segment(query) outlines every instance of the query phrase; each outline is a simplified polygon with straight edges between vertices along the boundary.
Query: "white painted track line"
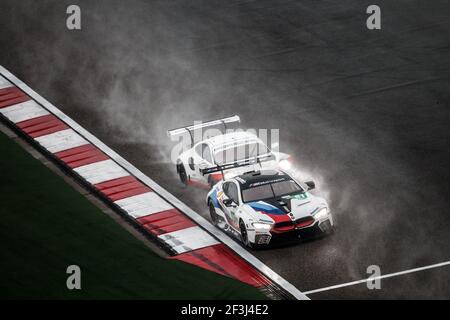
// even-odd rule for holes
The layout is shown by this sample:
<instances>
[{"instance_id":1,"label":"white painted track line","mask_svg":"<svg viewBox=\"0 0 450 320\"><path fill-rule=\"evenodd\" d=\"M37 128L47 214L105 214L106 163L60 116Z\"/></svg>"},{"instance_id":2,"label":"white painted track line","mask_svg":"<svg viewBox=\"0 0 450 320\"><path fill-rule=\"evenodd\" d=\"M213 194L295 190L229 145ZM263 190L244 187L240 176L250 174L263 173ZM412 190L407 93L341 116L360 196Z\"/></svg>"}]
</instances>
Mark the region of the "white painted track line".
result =
<instances>
[{"instance_id":1,"label":"white painted track line","mask_svg":"<svg viewBox=\"0 0 450 320\"><path fill-rule=\"evenodd\" d=\"M4 77L22 90L65 123L75 130L85 138L126 169L133 175L148 186L159 195L169 202L207 231L235 252L241 257L267 277L297 299L302 300L310 300L307 296L267 266L229 237L214 227L211 223L194 211L147 176L85 129L41 96L12 74L2 66L0 66L0 72Z\"/></svg>"},{"instance_id":2,"label":"white painted track line","mask_svg":"<svg viewBox=\"0 0 450 320\"><path fill-rule=\"evenodd\" d=\"M188 228L179 230L172 232L163 234L158 236L160 238L166 243L170 245L178 254L218 244L220 243L215 238L210 235L204 230L197 226L193 226Z\"/></svg>"},{"instance_id":3,"label":"white painted track line","mask_svg":"<svg viewBox=\"0 0 450 320\"><path fill-rule=\"evenodd\" d=\"M115 201L115 203L129 214L135 218L137 218L168 210L173 209L172 205L171 205L160 197L154 192L149 192L141 194Z\"/></svg>"},{"instance_id":4,"label":"white painted track line","mask_svg":"<svg viewBox=\"0 0 450 320\"><path fill-rule=\"evenodd\" d=\"M444 262L426 266L407 270L393 273L365 279L355 281L337 285L311 290L303 293L307 295L326 291L333 290L341 288L360 284L365 283L371 281L384 279L403 275L422 271L430 269L442 267L450 265L450 261L446 261L448 262Z\"/></svg>"},{"instance_id":5,"label":"white painted track line","mask_svg":"<svg viewBox=\"0 0 450 320\"><path fill-rule=\"evenodd\" d=\"M81 166L73 169L77 173L90 183L94 185L99 183L127 176L130 174L120 166L113 161L108 159L109 160L105 160Z\"/></svg>"},{"instance_id":6,"label":"white painted track line","mask_svg":"<svg viewBox=\"0 0 450 320\"><path fill-rule=\"evenodd\" d=\"M35 138L36 141L50 152L55 153L76 147L87 144L89 143L72 129L66 129L59 131L53 133Z\"/></svg>"},{"instance_id":7,"label":"white painted track line","mask_svg":"<svg viewBox=\"0 0 450 320\"><path fill-rule=\"evenodd\" d=\"M32 100L27 101L16 104L0 109L0 112L10 120L15 123L35 118L41 116L47 115L50 113L43 108L34 101Z\"/></svg>"}]
</instances>

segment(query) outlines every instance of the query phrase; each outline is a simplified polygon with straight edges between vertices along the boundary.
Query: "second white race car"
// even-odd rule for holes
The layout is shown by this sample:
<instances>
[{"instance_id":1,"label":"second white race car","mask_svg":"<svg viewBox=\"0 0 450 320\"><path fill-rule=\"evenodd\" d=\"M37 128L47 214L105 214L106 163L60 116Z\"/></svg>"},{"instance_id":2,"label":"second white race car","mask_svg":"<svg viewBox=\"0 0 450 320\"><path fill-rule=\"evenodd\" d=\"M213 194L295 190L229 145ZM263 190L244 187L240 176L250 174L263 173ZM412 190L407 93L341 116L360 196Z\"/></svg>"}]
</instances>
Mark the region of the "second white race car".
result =
<instances>
[{"instance_id":1,"label":"second white race car","mask_svg":"<svg viewBox=\"0 0 450 320\"><path fill-rule=\"evenodd\" d=\"M239 237L244 245L251 247L270 244L278 239L294 239L330 233L333 229L333 219L328 205L324 198L313 195L308 191L316 187L312 181L302 184L296 181L289 175L281 171L252 171L218 183L212 188L207 197L212 223L219 228L233 233Z\"/></svg>"},{"instance_id":2,"label":"second white race car","mask_svg":"<svg viewBox=\"0 0 450 320\"><path fill-rule=\"evenodd\" d=\"M169 136L173 136L188 133L190 134L192 143L191 148L179 155L176 165L177 172L182 183L199 185L209 188L224 178L226 179L253 170L259 170L278 169L289 170L292 164L289 155L284 153L272 151L264 142L253 133L244 131L229 132L217 135L195 142L193 138L193 131L208 127L222 124L226 127L227 123L239 122L240 118L236 115L231 117L210 121L186 127L170 130L168 132Z\"/></svg>"}]
</instances>

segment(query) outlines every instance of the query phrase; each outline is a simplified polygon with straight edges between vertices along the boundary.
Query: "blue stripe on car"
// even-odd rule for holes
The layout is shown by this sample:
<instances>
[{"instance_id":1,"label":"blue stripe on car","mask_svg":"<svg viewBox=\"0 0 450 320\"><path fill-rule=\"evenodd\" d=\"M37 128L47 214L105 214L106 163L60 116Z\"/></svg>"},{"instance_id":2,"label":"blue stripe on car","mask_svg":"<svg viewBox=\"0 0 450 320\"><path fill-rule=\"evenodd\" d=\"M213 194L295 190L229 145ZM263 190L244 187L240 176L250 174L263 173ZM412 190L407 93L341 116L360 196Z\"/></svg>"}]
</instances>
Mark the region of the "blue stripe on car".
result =
<instances>
[{"instance_id":1,"label":"blue stripe on car","mask_svg":"<svg viewBox=\"0 0 450 320\"><path fill-rule=\"evenodd\" d=\"M217 190L214 190L211 195L210 197L214 205L214 207L219 208L220 208L220 205L218 201L217 194Z\"/></svg>"},{"instance_id":2,"label":"blue stripe on car","mask_svg":"<svg viewBox=\"0 0 450 320\"><path fill-rule=\"evenodd\" d=\"M266 212L270 214L287 214L280 209L274 206L262 201L257 201L259 202L252 202L248 203L248 205L257 211L261 211Z\"/></svg>"}]
</instances>

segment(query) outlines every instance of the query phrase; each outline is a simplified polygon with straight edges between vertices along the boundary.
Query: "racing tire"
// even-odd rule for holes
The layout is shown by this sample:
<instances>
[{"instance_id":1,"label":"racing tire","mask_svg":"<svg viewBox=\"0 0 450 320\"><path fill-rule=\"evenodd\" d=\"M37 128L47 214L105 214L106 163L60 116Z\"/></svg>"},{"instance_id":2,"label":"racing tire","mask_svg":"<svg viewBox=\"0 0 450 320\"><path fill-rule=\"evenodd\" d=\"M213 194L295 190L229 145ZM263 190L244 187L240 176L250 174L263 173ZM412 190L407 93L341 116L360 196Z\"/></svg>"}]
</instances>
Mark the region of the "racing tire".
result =
<instances>
[{"instance_id":1,"label":"racing tire","mask_svg":"<svg viewBox=\"0 0 450 320\"><path fill-rule=\"evenodd\" d=\"M180 164L177 164L177 170L180 180L183 184L183 185L187 186L188 184L188 179L186 171L183 164L182 163L178 163Z\"/></svg>"},{"instance_id":2,"label":"racing tire","mask_svg":"<svg viewBox=\"0 0 450 320\"><path fill-rule=\"evenodd\" d=\"M219 218L215 210L215 208L213 203L210 199L209 204L209 209L211 220L214 226L218 227L219 219Z\"/></svg>"},{"instance_id":3,"label":"racing tire","mask_svg":"<svg viewBox=\"0 0 450 320\"><path fill-rule=\"evenodd\" d=\"M247 231L245 224L241 219L239 223L239 224L241 235L241 240L244 246L248 247L249 248L253 248L253 244L248 240L248 236Z\"/></svg>"}]
</instances>

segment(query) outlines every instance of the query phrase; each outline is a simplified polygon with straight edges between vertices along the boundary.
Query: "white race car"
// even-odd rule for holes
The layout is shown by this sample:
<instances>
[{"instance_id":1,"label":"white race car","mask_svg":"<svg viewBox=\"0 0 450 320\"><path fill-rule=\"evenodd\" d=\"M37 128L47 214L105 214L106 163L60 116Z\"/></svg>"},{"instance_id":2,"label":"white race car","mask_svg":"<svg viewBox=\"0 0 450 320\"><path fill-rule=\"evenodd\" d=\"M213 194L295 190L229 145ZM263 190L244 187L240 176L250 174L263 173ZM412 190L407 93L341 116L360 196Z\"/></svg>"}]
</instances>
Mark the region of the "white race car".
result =
<instances>
[{"instance_id":1,"label":"white race car","mask_svg":"<svg viewBox=\"0 0 450 320\"><path fill-rule=\"evenodd\" d=\"M313 195L308 191L316 187L313 181L309 181L301 184L282 171L258 171L243 174L216 184L208 194L207 203L213 224L219 228L232 233L239 237L245 246L252 247L272 243L278 240L291 240L301 238L307 238L330 233L333 229L333 220L327 202L322 198Z\"/></svg>"},{"instance_id":2,"label":"white race car","mask_svg":"<svg viewBox=\"0 0 450 320\"><path fill-rule=\"evenodd\" d=\"M270 150L257 136L249 132L240 131L221 134L216 135L195 143L193 137L193 131L199 129L219 125L224 125L227 130L227 123L240 122L240 117L235 115L231 117L206 122L186 127L170 130L167 132L170 137L182 134L189 133L191 138L191 148L184 152L177 158L176 169L182 183L187 184L193 184L210 188L216 183L224 178L230 178L248 171L255 170L280 169L287 170L291 167L290 156L287 154Z\"/></svg>"}]
</instances>

